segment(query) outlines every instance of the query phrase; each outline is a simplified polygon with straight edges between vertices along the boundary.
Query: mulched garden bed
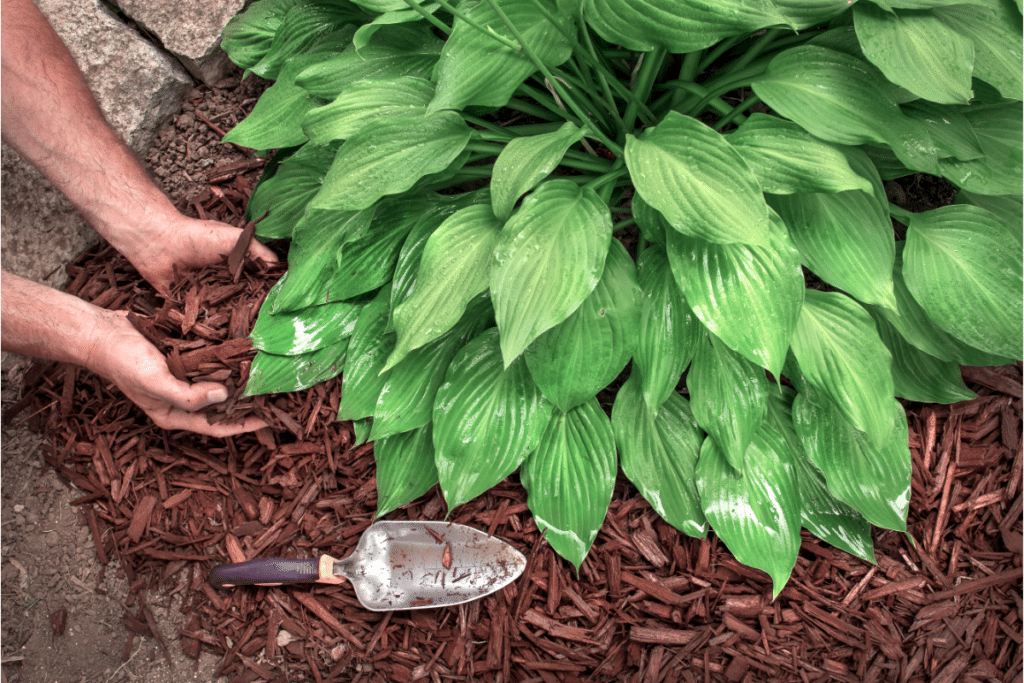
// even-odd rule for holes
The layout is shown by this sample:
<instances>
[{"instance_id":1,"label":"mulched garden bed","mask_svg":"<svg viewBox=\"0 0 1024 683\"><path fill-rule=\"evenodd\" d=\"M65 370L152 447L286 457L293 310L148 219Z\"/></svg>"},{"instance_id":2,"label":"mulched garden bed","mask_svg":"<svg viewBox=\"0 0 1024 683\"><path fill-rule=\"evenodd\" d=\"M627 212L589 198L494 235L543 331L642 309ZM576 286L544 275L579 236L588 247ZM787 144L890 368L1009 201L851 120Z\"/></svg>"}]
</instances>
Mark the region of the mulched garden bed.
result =
<instances>
[{"instance_id":1,"label":"mulched garden bed","mask_svg":"<svg viewBox=\"0 0 1024 683\"><path fill-rule=\"evenodd\" d=\"M210 417L214 420L261 415L272 427L225 440L159 430L114 387L81 368L42 362L26 373L23 399L5 414L47 435L46 465L83 494L74 501L103 566L115 557L131 586L124 614L126 658L136 637L155 637L163 650L177 646L194 659L204 650L222 657L216 672L235 681L481 681L485 682L628 681L644 682L777 681L1017 682L1022 680L1021 518L1022 514L1021 366L964 369L964 379L980 398L951 406L907 404L913 465L909 534L875 530L875 566L825 545L806 534L793 577L773 603L768 575L738 563L712 533L706 540L688 538L663 522L621 475L607 519L578 575L544 543L526 505L526 493L514 477L455 511L451 520L484 529L516 545L529 559L523 577L492 596L458 607L376 614L362 609L349 586L213 589L206 578L216 563L261 557L347 556L372 520L377 500L372 443L356 446L351 424L335 422L341 387L340 378L299 393L241 398L253 351L247 340L261 301L284 268L234 259L231 264L183 275L169 300L160 299L121 256L101 244L69 266L70 292L104 307L131 311L134 324L167 354L172 372L183 378L226 382L235 394ZM259 166L247 161L209 168L210 189L180 205L194 214L243 225L243 209ZM437 486L388 518L444 520L448 512ZM158 623L147 606L182 595L185 628Z\"/></svg>"}]
</instances>

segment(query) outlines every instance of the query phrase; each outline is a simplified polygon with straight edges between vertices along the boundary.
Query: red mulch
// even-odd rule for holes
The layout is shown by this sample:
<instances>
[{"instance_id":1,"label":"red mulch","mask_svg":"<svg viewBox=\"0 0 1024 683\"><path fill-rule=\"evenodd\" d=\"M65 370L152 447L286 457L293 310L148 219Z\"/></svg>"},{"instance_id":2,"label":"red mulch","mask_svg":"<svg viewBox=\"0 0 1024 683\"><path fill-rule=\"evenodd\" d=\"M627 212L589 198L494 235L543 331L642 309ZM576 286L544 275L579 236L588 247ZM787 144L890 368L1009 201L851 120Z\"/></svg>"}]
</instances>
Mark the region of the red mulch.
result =
<instances>
[{"instance_id":1,"label":"red mulch","mask_svg":"<svg viewBox=\"0 0 1024 683\"><path fill-rule=\"evenodd\" d=\"M739 564L713 534L706 540L689 539L663 522L623 476L619 478L607 519L578 575L544 543L527 508L525 490L512 479L454 511L453 520L483 529L512 543L530 558L523 577L494 595L460 607L376 614L362 609L349 586L213 589L205 579L210 568L230 557L348 555L372 519L377 499L372 444L355 447L351 424L334 422L342 386L338 379L299 393L239 399L253 351L245 340L263 297L282 269L246 262L235 278L226 266L181 277L171 299L162 302L119 255L100 246L69 266L71 292L105 307L131 310L138 327L163 349L178 376L228 382L235 394L211 419L261 414L273 428L225 440L159 430L111 385L81 368L39 363L26 375L25 398L4 418L25 420L50 438L45 463L83 493L76 501L82 525L90 527L100 563L116 558L132 589L125 614L126 656L136 635L156 637L162 649L179 646L194 659L204 650L222 657L217 672L235 681L478 681L491 682L620 681L644 682L771 681L1018 682L1022 680L1021 520L1022 508L1021 367L964 368L964 379L981 397L953 406L907 404L914 469L908 536L875 530L876 567L838 551L806 535L792 579L775 602L767 574ZM240 225L250 182L239 168L210 172L217 184L190 204L196 213ZM156 621L146 603L181 593L187 625L177 633ZM443 519L448 512L437 488L389 517L397 519Z\"/></svg>"}]
</instances>

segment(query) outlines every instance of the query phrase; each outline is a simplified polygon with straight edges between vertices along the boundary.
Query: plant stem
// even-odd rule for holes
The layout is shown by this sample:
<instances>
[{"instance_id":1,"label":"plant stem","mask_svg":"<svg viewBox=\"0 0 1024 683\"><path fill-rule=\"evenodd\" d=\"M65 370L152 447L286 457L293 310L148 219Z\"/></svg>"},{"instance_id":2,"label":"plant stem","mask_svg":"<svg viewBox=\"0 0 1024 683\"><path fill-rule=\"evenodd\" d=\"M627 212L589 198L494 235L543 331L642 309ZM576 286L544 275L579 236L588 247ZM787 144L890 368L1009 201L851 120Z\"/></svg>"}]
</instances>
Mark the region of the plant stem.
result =
<instances>
[{"instance_id":1,"label":"plant stem","mask_svg":"<svg viewBox=\"0 0 1024 683\"><path fill-rule=\"evenodd\" d=\"M888 206L891 217L907 227L915 214L890 202Z\"/></svg>"},{"instance_id":2,"label":"plant stem","mask_svg":"<svg viewBox=\"0 0 1024 683\"><path fill-rule=\"evenodd\" d=\"M428 12L414 0L404 0L408 5L418 13L422 15L429 22L434 26L447 35L450 36L453 30L453 29L442 22L436 17L432 13Z\"/></svg>"},{"instance_id":3,"label":"plant stem","mask_svg":"<svg viewBox=\"0 0 1024 683\"><path fill-rule=\"evenodd\" d=\"M681 90L705 99L709 94L708 89L702 85L691 82L681 81L671 81L662 85L675 90ZM720 114L725 115L732 111L732 107L715 95L706 103L716 110ZM670 95L666 94L655 103L655 109L670 99Z\"/></svg>"},{"instance_id":4,"label":"plant stem","mask_svg":"<svg viewBox=\"0 0 1024 683\"><path fill-rule=\"evenodd\" d=\"M739 123L742 123L745 118L742 113L762 100L756 95L752 95L735 107L713 126L717 132L736 119L740 119Z\"/></svg>"},{"instance_id":5,"label":"plant stem","mask_svg":"<svg viewBox=\"0 0 1024 683\"><path fill-rule=\"evenodd\" d=\"M460 112L464 120L485 129L484 131L475 131L475 135L478 134L480 139L498 141L506 141L518 136L513 132L511 128L503 128L485 120Z\"/></svg>"},{"instance_id":6,"label":"plant stem","mask_svg":"<svg viewBox=\"0 0 1024 683\"><path fill-rule=\"evenodd\" d=\"M602 175L592 179L584 186L596 190L605 185L611 181L616 180L620 177L628 172L627 168L621 167L617 169L607 172Z\"/></svg>"},{"instance_id":7,"label":"plant stem","mask_svg":"<svg viewBox=\"0 0 1024 683\"><path fill-rule=\"evenodd\" d=\"M528 103L513 97L506 106L512 109L543 119L551 121L555 118L548 109ZM566 118L564 112L558 111L559 117ZM533 98L533 94L525 92L523 94ZM527 86L520 85L520 90Z\"/></svg>"},{"instance_id":8,"label":"plant stem","mask_svg":"<svg viewBox=\"0 0 1024 683\"><path fill-rule=\"evenodd\" d=\"M678 80L684 82L692 82L696 77L699 72L698 68L700 60L705 51L701 50L696 50L684 55L679 74ZM669 109L674 109L684 102L687 95L687 91L680 89L672 91L671 101Z\"/></svg>"},{"instance_id":9,"label":"plant stem","mask_svg":"<svg viewBox=\"0 0 1024 683\"><path fill-rule=\"evenodd\" d=\"M739 43L747 37L745 33L724 40L718 43L713 50L704 57L700 62L696 70L696 74L702 73L706 69L727 51Z\"/></svg>"},{"instance_id":10,"label":"plant stem","mask_svg":"<svg viewBox=\"0 0 1024 683\"><path fill-rule=\"evenodd\" d=\"M740 71L748 65L768 47L779 35L783 29L776 28L767 30L739 59L729 65L725 74L735 73Z\"/></svg>"},{"instance_id":11,"label":"plant stem","mask_svg":"<svg viewBox=\"0 0 1024 683\"><path fill-rule=\"evenodd\" d=\"M482 141L470 140L464 148L465 151L485 153L489 155L498 155L505 149L505 145L491 143Z\"/></svg>"},{"instance_id":12,"label":"plant stem","mask_svg":"<svg viewBox=\"0 0 1024 683\"><path fill-rule=\"evenodd\" d=\"M754 64L731 75L727 75L714 80L704 86L708 90L708 94L704 97L694 106L688 108L687 114L691 116L697 116L715 99L725 93L742 86L749 86L752 79L764 72L767 68L768 60L760 60Z\"/></svg>"},{"instance_id":13,"label":"plant stem","mask_svg":"<svg viewBox=\"0 0 1024 683\"><path fill-rule=\"evenodd\" d=\"M633 91L636 98L628 102L623 118L623 140L626 131L633 131L635 126L637 111L637 103L648 98L655 79L666 56L666 51L662 48L657 48L651 52L647 53L637 78L636 86Z\"/></svg>"},{"instance_id":14,"label":"plant stem","mask_svg":"<svg viewBox=\"0 0 1024 683\"><path fill-rule=\"evenodd\" d=\"M483 26L453 6L445 0L435 0L439 5L448 12L457 18L460 19L481 33L492 38L506 47L518 52L523 50L522 42L516 43L501 35L492 29ZM411 0L405 0L407 3Z\"/></svg>"},{"instance_id":15,"label":"plant stem","mask_svg":"<svg viewBox=\"0 0 1024 683\"><path fill-rule=\"evenodd\" d=\"M623 228L628 227L636 223L635 218L631 218L625 219L617 223L613 224L612 229L613 232ZM638 255L639 258L639 252Z\"/></svg>"}]
</instances>

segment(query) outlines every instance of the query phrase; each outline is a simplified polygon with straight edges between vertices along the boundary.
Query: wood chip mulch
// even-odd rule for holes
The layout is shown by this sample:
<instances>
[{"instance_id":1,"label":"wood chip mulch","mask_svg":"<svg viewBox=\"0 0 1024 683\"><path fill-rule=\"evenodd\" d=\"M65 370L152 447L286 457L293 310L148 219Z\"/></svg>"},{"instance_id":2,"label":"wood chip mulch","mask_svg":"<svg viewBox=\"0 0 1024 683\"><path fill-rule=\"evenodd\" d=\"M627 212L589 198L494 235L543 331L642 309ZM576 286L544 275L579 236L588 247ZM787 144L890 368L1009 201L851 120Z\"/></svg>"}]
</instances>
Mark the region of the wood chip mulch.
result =
<instances>
[{"instance_id":1,"label":"wood chip mulch","mask_svg":"<svg viewBox=\"0 0 1024 683\"><path fill-rule=\"evenodd\" d=\"M246 339L265 293L282 270L251 263L210 269L182 276L170 299L160 300L120 255L100 246L69 266L71 292L100 306L131 311L137 326L161 348L180 377L226 382L235 393L211 420L259 414L273 427L225 440L159 430L113 386L79 367L41 363L25 375L24 398L4 418L25 422L48 436L45 463L82 492L74 503L104 566L114 558L132 586L124 615L126 657L136 636L154 637L163 652L177 646L194 659L204 650L221 658L216 671L234 683L261 681L461 681L543 683L562 681L709 682L891 681L900 683L1011 682L1022 681L1022 509L1021 366L964 369L964 378L980 398L951 406L908 404L913 471L909 534L875 530L876 566L858 560L806 535L791 581L773 603L768 575L738 563L713 534L705 540L687 538L662 521L621 475L607 519L578 575L543 542L527 507L525 491L513 478L453 512L452 520L486 530L514 544L530 559L522 577L498 593L459 607L375 614L362 609L349 585L215 590L206 580L213 564L262 557L347 556L372 520L377 499L372 444L355 446L351 424L335 422L341 387L340 378L299 393L240 399L252 351ZM191 203L196 213L241 225L246 186L222 170L220 184ZM388 516L395 519L444 519L448 511L436 486L421 499ZM181 596L184 628L158 623L147 605Z\"/></svg>"}]
</instances>

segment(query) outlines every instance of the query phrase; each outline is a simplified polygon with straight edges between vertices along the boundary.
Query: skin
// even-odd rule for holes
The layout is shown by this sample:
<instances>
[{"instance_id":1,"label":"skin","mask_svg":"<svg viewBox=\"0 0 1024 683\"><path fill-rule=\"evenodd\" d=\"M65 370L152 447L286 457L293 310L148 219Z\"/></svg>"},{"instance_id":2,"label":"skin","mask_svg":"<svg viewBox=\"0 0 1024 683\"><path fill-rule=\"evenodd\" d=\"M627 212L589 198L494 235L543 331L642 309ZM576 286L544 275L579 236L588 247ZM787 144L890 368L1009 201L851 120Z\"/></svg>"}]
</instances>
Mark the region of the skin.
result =
<instances>
[{"instance_id":1,"label":"skin","mask_svg":"<svg viewBox=\"0 0 1024 683\"><path fill-rule=\"evenodd\" d=\"M193 219L182 215L152 181L140 163L109 126L70 53L31 0L1 0L2 34L0 45L0 92L3 140L37 168L111 245L118 249L160 293L168 293L175 265L181 270L219 263L237 241L241 229L218 222ZM228 398L225 386L210 382L191 384L177 380L170 374L163 355L133 328L122 312L105 311L72 296L3 271L1 278L2 350L81 365L112 381L159 426L165 429L183 429L215 436L226 436L262 428L266 423L253 417L239 424L211 425L195 411ZM269 249L254 240L248 254L269 262L277 260Z\"/></svg>"}]
</instances>

